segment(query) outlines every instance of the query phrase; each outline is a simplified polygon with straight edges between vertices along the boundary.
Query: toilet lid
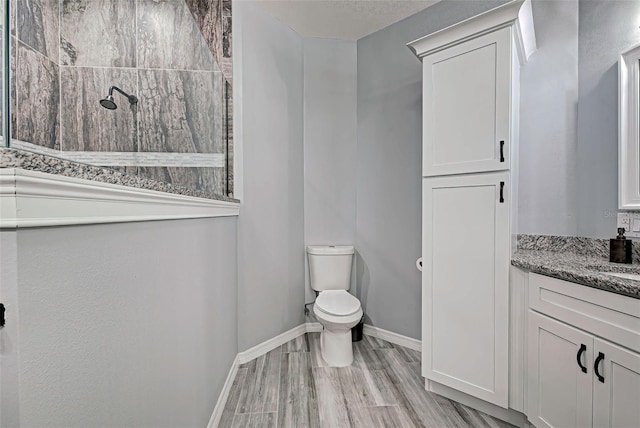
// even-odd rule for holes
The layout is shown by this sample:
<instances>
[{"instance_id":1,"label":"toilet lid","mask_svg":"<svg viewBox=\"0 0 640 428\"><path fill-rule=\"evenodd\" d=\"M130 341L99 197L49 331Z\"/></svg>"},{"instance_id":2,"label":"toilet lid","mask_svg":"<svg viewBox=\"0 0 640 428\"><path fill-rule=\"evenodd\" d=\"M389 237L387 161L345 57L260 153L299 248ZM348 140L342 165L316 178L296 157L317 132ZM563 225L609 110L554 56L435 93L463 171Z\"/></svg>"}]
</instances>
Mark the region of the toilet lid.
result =
<instances>
[{"instance_id":1,"label":"toilet lid","mask_svg":"<svg viewBox=\"0 0 640 428\"><path fill-rule=\"evenodd\" d=\"M348 316L357 312L361 307L359 300L344 290L328 290L320 293L315 302L316 307L321 311L330 315L339 316Z\"/></svg>"}]
</instances>

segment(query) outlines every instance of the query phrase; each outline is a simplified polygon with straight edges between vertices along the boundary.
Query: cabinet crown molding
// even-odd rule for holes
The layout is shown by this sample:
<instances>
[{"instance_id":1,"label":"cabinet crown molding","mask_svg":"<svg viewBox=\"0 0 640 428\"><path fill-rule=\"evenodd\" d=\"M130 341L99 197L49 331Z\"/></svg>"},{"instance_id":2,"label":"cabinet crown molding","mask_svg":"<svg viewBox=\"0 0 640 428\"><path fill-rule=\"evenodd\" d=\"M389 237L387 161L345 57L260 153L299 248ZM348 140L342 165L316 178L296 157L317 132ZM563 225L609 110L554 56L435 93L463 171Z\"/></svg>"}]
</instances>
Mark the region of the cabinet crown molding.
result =
<instances>
[{"instance_id":1,"label":"cabinet crown molding","mask_svg":"<svg viewBox=\"0 0 640 428\"><path fill-rule=\"evenodd\" d=\"M512 26L514 30L514 37L520 63L524 65L537 48L532 13L531 0L514 0L500 6L418 39L407 44L409 48L420 60L424 57L481 35L506 27Z\"/></svg>"}]
</instances>

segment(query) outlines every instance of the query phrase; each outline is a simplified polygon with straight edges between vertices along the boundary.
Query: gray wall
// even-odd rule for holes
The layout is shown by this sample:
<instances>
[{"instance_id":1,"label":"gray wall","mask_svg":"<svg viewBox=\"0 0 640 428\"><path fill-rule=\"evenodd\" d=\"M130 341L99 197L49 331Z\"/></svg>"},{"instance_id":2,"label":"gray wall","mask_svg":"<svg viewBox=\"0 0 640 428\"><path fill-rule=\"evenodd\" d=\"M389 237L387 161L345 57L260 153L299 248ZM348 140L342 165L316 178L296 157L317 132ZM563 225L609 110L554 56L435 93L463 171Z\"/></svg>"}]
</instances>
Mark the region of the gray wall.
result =
<instances>
[{"instance_id":1,"label":"gray wall","mask_svg":"<svg viewBox=\"0 0 640 428\"><path fill-rule=\"evenodd\" d=\"M536 29L537 50L521 70L520 160L518 174L519 181L518 233L561 235L577 235L577 183L576 174L578 106L578 1L534 1L532 6Z\"/></svg>"},{"instance_id":2,"label":"gray wall","mask_svg":"<svg viewBox=\"0 0 640 428\"><path fill-rule=\"evenodd\" d=\"M241 33L242 49L235 57L241 56L243 93L242 107L243 127L243 178L244 184L243 203L239 220L238 255L238 336L239 350L243 351L303 322L304 278L304 260L303 187L303 44L300 36L265 12L253 2L235 2L234 18L241 24L234 29L235 34Z\"/></svg>"},{"instance_id":3,"label":"gray wall","mask_svg":"<svg viewBox=\"0 0 640 428\"><path fill-rule=\"evenodd\" d=\"M640 43L640 33L638 19L640 15L640 1L580 1L579 56L579 116L578 139L578 179L579 187L577 204L578 220L578 234L584 236L603 237L613 237L616 227L617 193L618 63L620 53Z\"/></svg>"},{"instance_id":4,"label":"gray wall","mask_svg":"<svg viewBox=\"0 0 640 428\"><path fill-rule=\"evenodd\" d=\"M15 230L9 231L3 229L0 233L0 301L5 305L6 311L5 315L6 323L0 331L0 427L19 427L19 416L20 403L18 378L19 364L18 341L17 302L17 283L18 279L17 264L17 235Z\"/></svg>"},{"instance_id":5,"label":"gray wall","mask_svg":"<svg viewBox=\"0 0 640 428\"><path fill-rule=\"evenodd\" d=\"M358 128L357 167L357 220L356 243L359 254L357 272L358 294L371 324L409 337L420 338L421 326L421 286L420 273L415 267L415 261L421 254L421 192L422 120L421 115L422 65L404 44L496 6L499 2L446 1L357 41L357 106Z\"/></svg>"},{"instance_id":6,"label":"gray wall","mask_svg":"<svg viewBox=\"0 0 640 428\"><path fill-rule=\"evenodd\" d=\"M17 231L18 308L12 307L20 337L8 337L12 344L7 354L7 338L3 330L2 367L19 339L19 362L20 424L25 427L184 426L206 426L237 351L236 324L236 218L210 219L31 229ZM15 420L17 408L10 409L13 415L7 415L2 407L2 422ZM3 250L7 241L15 232L2 232ZM3 296L9 285L2 283ZM3 252L3 263L10 256Z\"/></svg>"},{"instance_id":7,"label":"gray wall","mask_svg":"<svg viewBox=\"0 0 640 428\"><path fill-rule=\"evenodd\" d=\"M356 153L357 139L356 94L357 86L356 41L322 39L304 39L304 217L305 245L355 245L356 215ZM306 301L311 302L315 295L308 284L308 263L305 263Z\"/></svg>"}]
</instances>

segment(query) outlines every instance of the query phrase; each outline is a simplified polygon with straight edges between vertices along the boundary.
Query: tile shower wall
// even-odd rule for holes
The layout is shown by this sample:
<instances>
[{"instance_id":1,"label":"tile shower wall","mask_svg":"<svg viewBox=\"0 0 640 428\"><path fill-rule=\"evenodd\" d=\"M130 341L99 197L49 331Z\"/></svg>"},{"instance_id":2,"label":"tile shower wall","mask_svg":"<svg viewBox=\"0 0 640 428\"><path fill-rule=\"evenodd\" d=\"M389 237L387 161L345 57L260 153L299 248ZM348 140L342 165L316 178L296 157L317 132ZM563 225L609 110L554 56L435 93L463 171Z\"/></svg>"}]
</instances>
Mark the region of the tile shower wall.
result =
<instances>
[{"instance_id":1,"label":"tile shower wall","mask_svg":"<svg viewBox=\"0 0 640 428\"><path fill-rule=\"evenodd\" d=\"M57 1L45 0L34 1L24 0L12 0L12 39L11 68L13 79L11 83L12 91L12 115L13 135L16 139L30 142L51 149L60 149L60 83L59 52L59 5Z\"/></svg>"},{"instance_id":2,"label":"tile shower wall","mask_svg":"<svg viewBox=\"0 0 640 428\"><path fill-rule=\"evenodd\" d=\"M0 146L4 146L5 120L4 115L6 111L5 108L4 101L5 97L4 92L4 72L0 74L0 142ZM6 7L4 1L0 6L0 17L2 21L0 24L0 51L1 57L0 62L2 62L3 70L6 65L4 39L5 41L4 32L5 19Z\"/></svg>"},{"instance_id":3,"label":"tile shower wall","mask_svg":"<svg viewBox=\"0 0 640 428\"><path fill-rule=\"evenodd\" d=\"M12 112L13 136L29 147L58 150L55 154L65 158L76 152L99 152L102 166L116 166L120 170L212 193L225 194L232 189L232 158L227 152L232 153L231 124L225 117L232 114L232 104L224 95L231 95L232 75L231 52L231 0L12 0L15 24L12 30ZM97 101L105 97L111 84L139 97L138 104L130 105L124 97L114 93L117 110L106 110ZM170 160L156 155L175 152Z\"/></svg>"},{"instance_id":4,"label":"tile shower wall","mask_svg":"<svg viewBox=\"0 0 640 428\"><path fill-rule=\"evenodd\" d=\"M233 80L232 57L232 0L221 0L219 10L217 4L201 0L185 0L188 6L209 47L211 47L216 61L224 78L224 87L226 103L226 119L223 124L224 128L223 134L227 140L222 143L226 146L226 163L225 167L226 181L229 189L234 189L233 168L233 105L232 88Z\"/></svg>"}]
</instances>

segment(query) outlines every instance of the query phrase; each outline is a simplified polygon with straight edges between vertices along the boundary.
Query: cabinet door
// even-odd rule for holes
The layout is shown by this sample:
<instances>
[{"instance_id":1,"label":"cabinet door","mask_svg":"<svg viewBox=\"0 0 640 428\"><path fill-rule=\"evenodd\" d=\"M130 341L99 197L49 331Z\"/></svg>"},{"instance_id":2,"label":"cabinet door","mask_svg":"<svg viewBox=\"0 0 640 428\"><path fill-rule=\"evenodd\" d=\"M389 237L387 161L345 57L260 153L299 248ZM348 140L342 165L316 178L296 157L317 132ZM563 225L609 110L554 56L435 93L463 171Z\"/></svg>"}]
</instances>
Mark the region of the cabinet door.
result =
<instances>
[{"instance_id":1,"label":"cabinet door","mask_svg":"<svg viewBox=\"0 0 640 428\"><path fill-rule=\"evenodd\" d=\"M423 59L423 176L432 176L463 173L492 171L509 169L509 152L511 133L511 28L505 28L433 54Z\"/></svg>"},{"instance_id":2,"label":"cabinet door","mask_svg":"<svg viewBox=\"0 0 640 428\"><path fill-rule=\"evenodd\" d=\"M509 172L452 176L423 179L423 375L427 378L484 400L506 408L508 404L508 352L509 298L508 289L510 258L509 196L506 191L509 187Z\"/></svg>"},{"instance_id":3,"label":"cabinet door","mask_svg":"<svg viewBox=\"0 0 640 428\"><path fill-rule=\"evenodd\" d=\"M529 310L528 317L528 405L527 414L530 421L538 428L546 427L583 428L592 427L592 388L593 336ZM581 367L585 367L585 373Z\"/></svg>"},{"instance_id":4,"label":"cabinet door","mask_svg":"<svg viewBox=\"0 0 640 428\"><path fill-rule=\"evenodd\" d=\"M594 349L594 357L597 361L597 372L593 379L593 415L595 427L619 428L640 427L640 354L626 350L610 343L596 338Z\"/></svg>"}]
</instances>

